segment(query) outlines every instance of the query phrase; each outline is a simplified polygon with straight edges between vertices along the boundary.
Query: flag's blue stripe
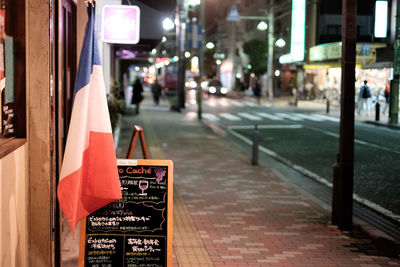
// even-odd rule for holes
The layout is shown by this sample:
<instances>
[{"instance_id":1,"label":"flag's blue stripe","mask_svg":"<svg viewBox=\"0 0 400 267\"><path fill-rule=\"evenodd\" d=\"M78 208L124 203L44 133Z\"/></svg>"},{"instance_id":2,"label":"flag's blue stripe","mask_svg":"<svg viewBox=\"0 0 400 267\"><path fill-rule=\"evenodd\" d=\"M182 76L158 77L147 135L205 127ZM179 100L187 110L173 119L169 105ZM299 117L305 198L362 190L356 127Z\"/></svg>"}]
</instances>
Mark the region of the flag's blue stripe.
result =
<instances>
[{"instance_id":1,"label":"flag's blue stripe","mask_svg":"<svg viewBox=\"0 0 400 267\"><path fill-rule=\"evenodd\" d=\"M93 65L101 65L99 54L96 36L95 35L95 7L88 7L89 18L86 26L85 33L81 52L80 57L74 91L74 100L77 92L85 86L89 84L90 76L93 71Z\"/></svg>"}]
</instances>

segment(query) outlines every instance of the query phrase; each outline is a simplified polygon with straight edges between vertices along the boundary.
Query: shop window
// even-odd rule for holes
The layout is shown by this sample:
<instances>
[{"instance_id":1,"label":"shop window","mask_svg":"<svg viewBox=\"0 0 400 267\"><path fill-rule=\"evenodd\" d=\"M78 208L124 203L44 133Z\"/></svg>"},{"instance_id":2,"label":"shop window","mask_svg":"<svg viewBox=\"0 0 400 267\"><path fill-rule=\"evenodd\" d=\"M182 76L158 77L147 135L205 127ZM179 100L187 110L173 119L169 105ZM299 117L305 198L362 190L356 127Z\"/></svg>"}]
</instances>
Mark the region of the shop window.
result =
<instances>
[{"instance_id":1,"label":"shop window","mask_svg":"<svg viewBox=\"0 0 400 267\"><path fill-rule=\"evenodd\" d=\"M26 86L25 31L25 1L4 0L0 0L0 86L1 90L0 103L1 112L0 145L0 158L11 152L25 142L26 132L26 101L25 90Z\"/></svg>"}]
</instances>

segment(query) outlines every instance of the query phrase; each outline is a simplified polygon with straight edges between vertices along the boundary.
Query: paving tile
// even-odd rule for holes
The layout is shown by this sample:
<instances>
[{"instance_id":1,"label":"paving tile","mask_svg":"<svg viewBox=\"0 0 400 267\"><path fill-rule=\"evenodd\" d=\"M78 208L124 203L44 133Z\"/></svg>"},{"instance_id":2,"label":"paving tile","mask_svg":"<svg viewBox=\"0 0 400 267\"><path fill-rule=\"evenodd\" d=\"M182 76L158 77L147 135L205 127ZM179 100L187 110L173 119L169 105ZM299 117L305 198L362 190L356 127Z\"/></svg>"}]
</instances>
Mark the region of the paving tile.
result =
<instances>
[{"instance_id":1,"label":"paving tile","mask_svg":"<svg viewBox=\"0 0 400 267\"><path fill-rule=\"evenodd\" d=\"M182 266L316 266L400 266L400 259L381 257L371 240L359 233L345 234L330 224L330 215L319 209L279 178L270 170L261 166L252 166L248 157L226 140L216 136L201 124L181 114L171 113L162 113L151 110L141 113L140 118L123 118L123 123L132 125L133 121L143 122L145 133L149 130L154 133L153 138L161 145L160 158L167 158L174 161L174 245L174 262Z\"/></svg>"}]
</instances>

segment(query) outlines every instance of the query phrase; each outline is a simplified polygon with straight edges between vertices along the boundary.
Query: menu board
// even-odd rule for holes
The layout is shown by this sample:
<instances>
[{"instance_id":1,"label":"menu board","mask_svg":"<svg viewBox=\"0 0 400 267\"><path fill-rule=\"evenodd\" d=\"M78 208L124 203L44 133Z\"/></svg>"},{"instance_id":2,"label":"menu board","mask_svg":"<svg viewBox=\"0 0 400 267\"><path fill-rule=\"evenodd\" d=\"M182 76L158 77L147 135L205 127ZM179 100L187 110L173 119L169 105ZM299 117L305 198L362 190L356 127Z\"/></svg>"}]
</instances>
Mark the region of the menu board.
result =
<instances>
[{"instance_id":1,"label":"menu board","mask_svg":"<svg viewBox=\"0 0 400 267\"><path fill-rule=\"evenodd\" d=\"M15 115L15 104L14 102L11 102L3 104L2 110L2 114L1 118L2 122L2 135L5 139L11 137L15 135L14 127Z\"/></svg>"},{"instance_id":2,"label":"menu board","mask_svg":"<svg viewBox=\"0 0 400 267\"><path fill-rule=\"evenodd\" d=\"M118 160L118 169L122 194L122 199L112 203L98 210L86 217L81 226L79 267L159 267L172 266L172 237L173 165L171 160Z\"/></svg>"}]
</instances>

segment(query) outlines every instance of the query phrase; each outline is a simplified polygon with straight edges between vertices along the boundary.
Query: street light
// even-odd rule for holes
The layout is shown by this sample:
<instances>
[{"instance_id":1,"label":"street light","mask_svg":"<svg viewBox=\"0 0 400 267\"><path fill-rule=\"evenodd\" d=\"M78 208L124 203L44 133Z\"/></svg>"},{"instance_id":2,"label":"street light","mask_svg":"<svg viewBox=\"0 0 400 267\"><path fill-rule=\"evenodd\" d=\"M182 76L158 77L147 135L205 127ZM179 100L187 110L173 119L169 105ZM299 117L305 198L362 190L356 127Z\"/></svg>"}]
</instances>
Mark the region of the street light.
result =
<instances>
[{"instance_id":1,"label":"street light","mask_svg":"<svg viewBox=\"0 0 400 267\"><path fill-rule=\"evenodd\" d=\"M209 49L213 49L215 47L214 43L210 42L209 41L206 45L206 48Z\"/></svg>"},{"instance_id":2,"label":"street light","mask_svg":"<svg viewBox=\"0 0 400 267\"><path fill-rule=\"evenodd\" d=\"M189 58L191 55L191 53L187 51L184 53L185 58Z\"/></svg>"},{"instance_id":3,"label":"street light","mask_svg":"<svg viewBox=\"0 0 400 267\"><path fill-rule=\"evenodd\" d=\"M258 30L262 31L266 31L268 28L268 24L266 22L262 21L258 23L257 28Z\"/></svg>"},{"instance_id":4,"label":"street light","mask_svg":"<svg viewBox=\"0 0 400 267\"><path fill-rule=\"evenodd\" d=\"M163 29L167 31L168 31L172 30L175 26L174 22L169 18L165 18L162 23L163 25Z\"/></svg>"},{"instance_id":5,"label":"street light","mask_svg":"<svg viewBox=\"0 0 400 267\"><path fill-rule=\"evenodd\" d=\"M286 44L285 40L284 40L281 38L280 38L275 42L275 46L280 47L278 48L283 48Z\"/></svg>"}]
</instances>

